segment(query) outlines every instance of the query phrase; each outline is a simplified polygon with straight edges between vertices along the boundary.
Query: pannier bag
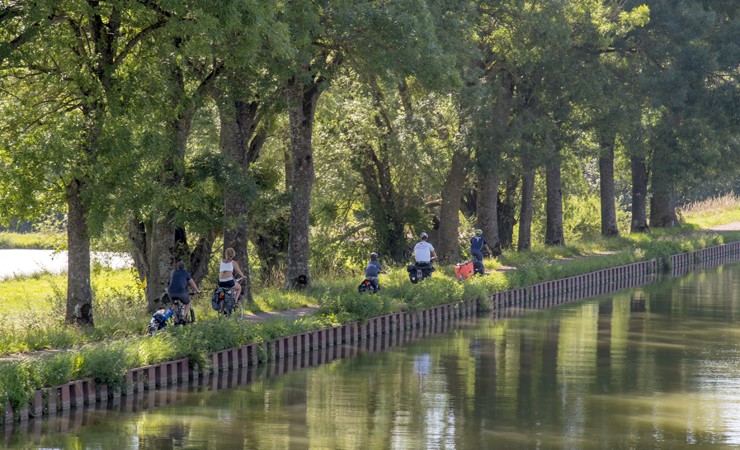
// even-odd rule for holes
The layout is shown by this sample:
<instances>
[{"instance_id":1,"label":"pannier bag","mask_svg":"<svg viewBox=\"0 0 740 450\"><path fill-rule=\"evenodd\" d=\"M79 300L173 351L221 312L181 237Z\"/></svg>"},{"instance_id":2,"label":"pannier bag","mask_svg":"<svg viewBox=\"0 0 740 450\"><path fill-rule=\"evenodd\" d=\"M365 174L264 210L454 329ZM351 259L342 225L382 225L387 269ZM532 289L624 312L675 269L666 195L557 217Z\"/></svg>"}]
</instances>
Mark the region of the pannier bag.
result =
<instances>
[{"instance_id":1,"label":"pannier bag","mask_svg":"<svg viewBox=\"0 0 740 450\"><path fill-rule=\"evenodd\" d=\"M233 309L234 305L234 299L229 288L218 287L220 288L215 289L212 298L212 308L218 312L221 308L222 301L224 305L224 309L229 310Z\"/></svg>"}]
</instances>

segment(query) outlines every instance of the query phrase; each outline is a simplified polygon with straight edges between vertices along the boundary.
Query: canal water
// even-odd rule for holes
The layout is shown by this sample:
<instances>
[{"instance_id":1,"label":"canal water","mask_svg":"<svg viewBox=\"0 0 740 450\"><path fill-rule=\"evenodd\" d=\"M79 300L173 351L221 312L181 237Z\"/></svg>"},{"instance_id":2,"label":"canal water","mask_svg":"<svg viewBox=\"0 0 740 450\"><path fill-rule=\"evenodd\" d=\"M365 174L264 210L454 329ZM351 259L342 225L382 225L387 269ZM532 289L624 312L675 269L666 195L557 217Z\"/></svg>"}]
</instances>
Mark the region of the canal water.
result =
<instances>
[{"instance_id":1,"label":"canal water","mask_svg":"<svg viewBox=\"0 0 740 450\"><path fill-rule=\"evenodd\" d=\"M445 331L389 346L385 351L357 351L353 356L275 376L269 368L245 377L238 373L225 376L250 381L224 390L210 382L153 394L134 407L115 406L27 424L23 432L6 432L4 444L12 448L139 449L264 449L543 449L740 448L740 265L735 264L548 310L527 312L509 319L480 318L457 323Z\"/></svg>"}]
</instances>

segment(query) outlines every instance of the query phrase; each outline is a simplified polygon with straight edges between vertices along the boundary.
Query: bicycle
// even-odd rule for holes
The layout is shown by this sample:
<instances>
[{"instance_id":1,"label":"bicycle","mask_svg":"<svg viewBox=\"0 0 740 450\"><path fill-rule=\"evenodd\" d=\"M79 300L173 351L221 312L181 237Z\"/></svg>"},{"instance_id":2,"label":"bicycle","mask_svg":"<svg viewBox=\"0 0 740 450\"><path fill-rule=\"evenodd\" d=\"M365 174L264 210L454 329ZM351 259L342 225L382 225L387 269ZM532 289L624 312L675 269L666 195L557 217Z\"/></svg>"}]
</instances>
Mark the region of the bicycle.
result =
<instances>
[{"instance_id":1,"label":"bicycle","mask_svg":"<svg viewBox=\"0 0 740 450\"><path fill-rule=\"evenodd\" d=\"M158 331L166 328L171 318L174 326L186 325L194 323L196 319L195 313L192 303L190 307L188 315L184 318L182 313L184 306L178 298L171 299L166 290L160 297L160 302L164 305L172 304L166 308L157 310L153 315L147 327L148 334L152 335ZM189 293L190 297L198 294Z\"/></svg>"},{"instance_id":2,"label":"bicycle","mask_svg":"<svg viewBox=\"0 0 740 450\"><path fill-rule=\"evenodd\" d=\"M191 304L189 309L189 313L184 317L182 311L183 313L184 306L179 299L172 299L173 306L172 310L174 311L174 322L175 326L191 324L195 322L195 313L193 305ZM189 294L191 297L197 294Z\"/></svg>"},{"instance_id":3,"label":"bicycle","mask_svg":"<svg viewBox=\"0 0 740 450\"><path fill-rule=\"evenodd\" d=\"M217 287L214 291L212 298L212 308L225 316L230 317L238 306L240 302L235 299L236 291L233 286L229 288L223 287ZM240 278L235 280L236 283L240 283L242 279ZM245 314L242 308L242 316Z\"/></svg>"}]
</instances>

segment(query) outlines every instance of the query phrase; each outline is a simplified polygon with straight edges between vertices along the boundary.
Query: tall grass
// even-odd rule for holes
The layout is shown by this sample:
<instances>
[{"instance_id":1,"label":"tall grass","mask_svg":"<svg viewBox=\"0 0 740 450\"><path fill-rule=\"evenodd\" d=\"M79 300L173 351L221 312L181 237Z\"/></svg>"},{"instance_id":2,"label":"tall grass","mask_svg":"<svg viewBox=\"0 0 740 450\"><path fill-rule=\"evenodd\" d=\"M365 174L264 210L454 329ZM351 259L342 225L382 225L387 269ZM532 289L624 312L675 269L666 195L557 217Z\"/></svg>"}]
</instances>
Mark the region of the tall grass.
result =
<instances>
[{"instance_id":1,"label":"tall grass","mask_svg":"<svg viewBox=\"0 0 740 450\"><path fill-rule=\"evenodd\" d=\"M731 193L720 196L718 196L695 202L690 203L683 206L677 210L683 215L694 215L736 210L740 208L740 200L734 193Z\"/></svg>"},{"instance_id":2,"label":"tall grass","mask_svg":"<svg viewBox=\"0 0 740 450\"><path fill-rule=\"evenodd\" d=\"M66 348L87 343L120 338L143 333L148 319L143 293L133 273L127 270L96 269L92 274L93 301L95 329L67 327L64 323L66 307L66 276L44 273L0 282L0 314L4 318L0 324L0 355L57 348Z\"/></svg>"},{"instance_id":3,"label":"tall grass","mask_svg":"<svg viewBox=\"0 0 740 450\"><path fill-rule=\"evenodd\" d=\"M698 228L708 228L713 226L735 222L740 222L740 198L733 193L719 196L688 204L679 208L677 212L684 222Z\"/></svg>"}]
</instances>

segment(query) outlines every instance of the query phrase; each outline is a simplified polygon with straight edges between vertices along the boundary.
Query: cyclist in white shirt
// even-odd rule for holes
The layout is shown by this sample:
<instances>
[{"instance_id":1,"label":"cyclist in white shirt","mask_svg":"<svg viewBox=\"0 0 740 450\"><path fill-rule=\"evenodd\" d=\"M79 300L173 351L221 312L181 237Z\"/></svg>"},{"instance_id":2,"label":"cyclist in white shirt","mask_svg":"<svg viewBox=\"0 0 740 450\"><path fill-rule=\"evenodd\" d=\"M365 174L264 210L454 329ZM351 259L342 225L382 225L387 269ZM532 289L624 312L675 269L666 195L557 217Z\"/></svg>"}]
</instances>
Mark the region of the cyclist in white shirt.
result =
<instances>
[{"instance_id":1,"label":"cyclist in white shirt","mask_svg":"<svg viewBox=\"0 0 740 450\"><path fill-rule=\"evenodd\" d=\"M431 261L437 258L436 253L432 244L428 242L428 235L426 232L422 232L420 236L421 241L417 243L414 248L414 255L416 263L425 263L431 266Z\"/></svg>"},{"instance_id":2,"label":"cyclist in white shirt","mask_svg":"<svg viewBox=\"0 0 740 450\"><path fill-rule=\"evenodd\" d=\"M235 255L235 250L230 247L225 250L224 258L221 261L219 269L219 281L218 286L225 288L234 288L235 294L234 303L238 302L241 291L241 285L234 278L234 273L239 274L243 279L244 275L238 264L234 259Z\"/></svg>"}]
</instances>

